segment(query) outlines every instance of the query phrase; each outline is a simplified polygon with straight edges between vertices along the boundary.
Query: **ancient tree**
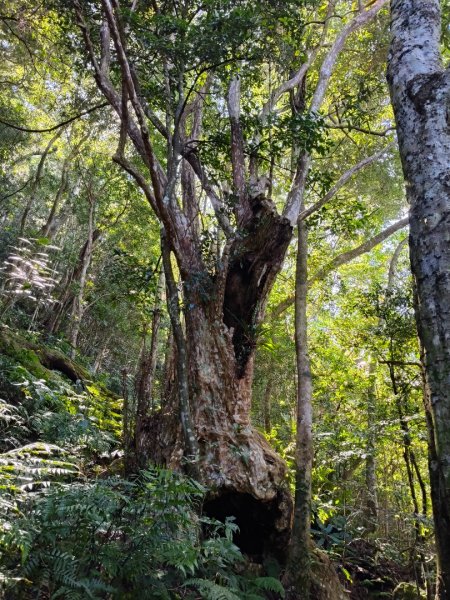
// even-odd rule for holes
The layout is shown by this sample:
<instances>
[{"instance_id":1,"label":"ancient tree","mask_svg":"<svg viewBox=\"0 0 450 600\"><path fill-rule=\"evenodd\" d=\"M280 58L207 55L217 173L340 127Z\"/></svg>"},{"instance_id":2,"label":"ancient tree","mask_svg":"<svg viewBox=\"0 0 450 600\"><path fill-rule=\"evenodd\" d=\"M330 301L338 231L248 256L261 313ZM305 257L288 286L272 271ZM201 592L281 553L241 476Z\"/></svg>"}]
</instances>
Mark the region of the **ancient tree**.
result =
<instances>
[{"instance_id":1,"label":"ancient tree","mask_svg":"<svg viewBox=\"0 0 450 600\"><path fill-rule=\"evenodd\" d=\"M388 78L396 118L400 151L410 207L410 256L416 291L416 319L423 352L425 376L425 405L429 430L429 458L431 491L435 524L438 564L437 599L450 599L450 324L450 249L449 242L450 220L449 154L450 148L449 110L450 94L450 72L444 68L440 48L441 26L440 4L438 0L393 0L391 4L392 37L388 69Z\"/></svg>"},{"instance_id":2,"label":"ancient tree","mask_svg":"<svg viewBox=\"0 0 450 600\"><path fill-rule=\"evenodd\" d=\"M117 0L104 0L96 6L82 0L73 0L74 12L82 39L82 49L99 89L114 110L121 131L114 159L137 182L161 224L163 257L169 310L176 347L174 398L152 422L149 437L153 457L173 468L184 464L215 491L205 509L219 518L234 514L240 527L239 543L245 552L260 557L268 546L273 553L283 555L290 530L292 502L285 485L286 466L249 422L255 348L269 292L280 269L299 215L304 208L304 194L313 150L321 124L319 115L334 67L350 35L373 18L387 0L376 0L366 6L342 3L344 18L337 18L335 1L317 9L317 3L280 3L210 3L207 12L200 3L121 3ZM276 161L285 162L294 173L288 190L278 183ZM299 23L303 9L312 22L303 42ZM283 138L290 140L281 155L275 142ZM310 70L314 73L312 90L306 90ZM182 297L175 281L180 276ZM262 22L267 35L260 35ZM273 141L275 129L281 138ZM261 102L261 88L267 97Z\"/></svg>"}]
</instances>

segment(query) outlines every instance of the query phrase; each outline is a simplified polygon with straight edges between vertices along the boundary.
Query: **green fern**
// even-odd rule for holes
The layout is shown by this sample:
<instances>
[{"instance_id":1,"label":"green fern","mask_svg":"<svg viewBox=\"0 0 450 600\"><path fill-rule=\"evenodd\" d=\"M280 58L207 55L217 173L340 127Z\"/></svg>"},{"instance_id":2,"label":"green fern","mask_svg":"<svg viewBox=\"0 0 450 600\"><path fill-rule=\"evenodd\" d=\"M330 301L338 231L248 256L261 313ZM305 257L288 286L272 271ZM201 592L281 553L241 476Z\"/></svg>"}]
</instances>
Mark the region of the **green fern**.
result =
<instances>
[{"instance_id":1,"label":"green fern","mask_svg":"<svg viewBox=\"0 0 450 600\"><path fill-rule=\"evenodd\" d=\"M280 581L272 577L258 577L252 580L252 584L258 589L262 591L269 591L278 594L283 598L285 597L285 591Z\"/></svg>"},{"instance_id":2,"label":"green fern","mask_svg":"<svg viewBox=\"0 0 450 600\"><path fill-rule=\"evenodd\" d=\"M191 579L184 585L195 587L199 592L204 600L242 600L242 597L239 596L225 587L214 582L203 579Z\"/></svg>"},{"instance_id":3,"label":"green fern","mask_svg":"<svg viewBox=\"0 0 450 600\"><path fill-rule=\"evenodd\" d=\"M185 585L196 587L205 600L235 600L237 597L240 600L264 600L266 597L264 592L272 592L278 594L281 598L285 598L285 592L281 582L272 577L258 577L254 578L238 575L227 578L226 585L222 582L221 586L216 582L198 578L189 580Z\"/></svg>"}]
</instances>

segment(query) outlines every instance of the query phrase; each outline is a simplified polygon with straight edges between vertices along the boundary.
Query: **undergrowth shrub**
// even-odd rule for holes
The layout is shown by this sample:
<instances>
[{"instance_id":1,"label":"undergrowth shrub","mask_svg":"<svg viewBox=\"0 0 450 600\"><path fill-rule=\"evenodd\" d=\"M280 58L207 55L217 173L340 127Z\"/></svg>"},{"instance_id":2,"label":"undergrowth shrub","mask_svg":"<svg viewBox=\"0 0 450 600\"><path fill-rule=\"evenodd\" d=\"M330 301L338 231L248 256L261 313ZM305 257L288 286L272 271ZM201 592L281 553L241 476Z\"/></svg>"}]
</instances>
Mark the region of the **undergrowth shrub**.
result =
<instances>
[{"instance_id":1,"label":"undergrowth shrub","mask_svg":"<svg viewBox=\"0 0 450 600\"><path fill-rule=\"evenodd\" d=\"M132 481L115 477L88 483L76 483L52 489L21 508L21 513L1 536L2 557L0 563L3 574L3 587L11 600L26 598L66 598L72 600L109 598L114 599L164 599L189 598L254 600L264 598L264 590L283 591L276 579L262 577L249 578L237 573L236 568L244 559L232 539L236 526L231 519L224 524L202 516L200 509L205 490L200 484L166 470L148 470ZM203 536L203 526L207 526L208 538Z\"/></svg>"},{"instance_id":2,"label":"undergrowth shrub","mask_svg":"<svg viewBox=\"0 0 450 600\"><path fill-rule=\"evenodd\" d=\"M98 384L75 384L42 368L34 352L29 352L22 363L19 356L0 355L0 596L10 600L47 599L176 600L180 599L229 600L264 600L268 591L283 596L282 586L276 578L245 575L245 560L232 538L237 528L232 518L223 523L202 515L201 508L206 491L200 484L169 471L154 469L142 472L132 481L120 477L94 478L115 457L120 456L121 417L119 400Z\"/></svg>"},{"instance_id":3,"label":"undergrowth shrub","mask_svg":"<svg viewBox=\"0 0 450 600\"><path fill-rule=\"evenodd\" d=\"M120 437L120 417L100 394L95 385L79 388L61 378L50 381L35 376L23 366L5 356L0 356L0 367L3 378L7 378L8 387L16 390L15 398L9 401L0 397L0 451L14 448L31 441L42 441L62 446L73 453L79 452L85 456L110 452L118 444Z\"/></svg>"}]
</instances>

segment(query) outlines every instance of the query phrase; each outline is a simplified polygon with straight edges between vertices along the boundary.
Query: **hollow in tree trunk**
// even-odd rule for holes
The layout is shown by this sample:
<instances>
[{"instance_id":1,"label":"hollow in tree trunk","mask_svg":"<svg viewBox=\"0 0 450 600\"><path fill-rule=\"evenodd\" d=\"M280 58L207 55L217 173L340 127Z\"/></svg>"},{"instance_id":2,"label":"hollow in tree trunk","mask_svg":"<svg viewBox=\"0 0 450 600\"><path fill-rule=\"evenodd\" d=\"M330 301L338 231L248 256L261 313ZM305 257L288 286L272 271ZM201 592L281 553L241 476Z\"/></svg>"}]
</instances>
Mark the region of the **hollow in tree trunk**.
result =
<instances>
[{"instance_id":1,"label":"hollow in tree trunk","mask_svg":"<svg viewBox=\"0 0 450 600\"><path fill-rule=\"evenodd\" d=\"M201 479L212 491L204 507L205 514L223 520L227 516L235 515L239 530L235 540L243 551L259 561L267 552L283 560L290 532L291 498L286 483L286 466L262 435L250 425L250 414L254 356L258 331L268 293L279 270L292 233L289 222L278 215L270 201L260 198L253 201L254 212L247 225L248 236L234 242L230 247L227 267L220 280L214 281L207 272L197 273L195 277L183 277L185 356L189 386L189 411L198 447L197 470ZM180 421L179 394L174 393L159 415L150 420L147 439L148 453L155 461L178 469L186 459L186 445ZM171 316L174 335L177 327ZM177 354L181 351L177 343Z\"/></svg>"}]
</instances>

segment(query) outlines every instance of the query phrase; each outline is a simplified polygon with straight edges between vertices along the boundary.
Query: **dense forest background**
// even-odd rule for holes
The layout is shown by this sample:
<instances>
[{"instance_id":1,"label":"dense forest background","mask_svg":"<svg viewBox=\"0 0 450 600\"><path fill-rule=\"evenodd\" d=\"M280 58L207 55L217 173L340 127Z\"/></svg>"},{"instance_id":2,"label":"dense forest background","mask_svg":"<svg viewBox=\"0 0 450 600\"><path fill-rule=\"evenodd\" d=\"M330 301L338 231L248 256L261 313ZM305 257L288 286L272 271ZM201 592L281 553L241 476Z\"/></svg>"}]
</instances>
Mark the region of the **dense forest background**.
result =
<instances>
[{"instance_id":1,"label":"dense forest background","mask_svg":"<svg viewBox=\"0 0 450 600\"><path fill-rule=\"evenodd\" d=\"M43 2L5 0L0 10L0 495L0 593L6 598L162 598L248 599L284 597L292 581L285 578L287 539L272 541L274 515L252 503L270 504L253 482L254 443L266 457L281 456L278 487L295 495L299 464L299 422L309 408L302 391L301 348L309 347L313 456L310 500L306 499L311 590L292 598L433 598L436 572L423 393L423 369L414 316L413 288L408 252L408 210L386 77L390 7L381 1L199 2ZM201 433L229 470L226 485L214 480L206 450L190 447L189 426L200 441L201 403L206 393L194 378L192 332L209 318L220 280L231 312L222 319L233 335L237 380L252 386L248 421L235 419L228 434ZM256 218L256 202L274 221L267 233ZM187 350L187 404L183 404L183 350ZM265 297L247 300L263 280ZM235 380L225 379L216 389L237 389ZM277 246L274 231L289 231ZM251 266L264 259L264 264L255 276ZM238 272L240 289L228 283ZM100 73L115 92L105 92ZM164 435L176 445L168 452ZM304 298L305 322L298 299Z\"/></svg>"}]
</instances>

